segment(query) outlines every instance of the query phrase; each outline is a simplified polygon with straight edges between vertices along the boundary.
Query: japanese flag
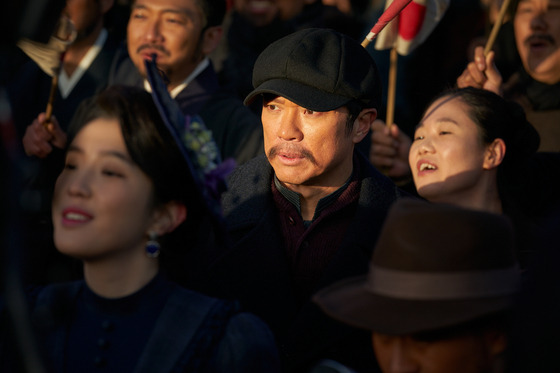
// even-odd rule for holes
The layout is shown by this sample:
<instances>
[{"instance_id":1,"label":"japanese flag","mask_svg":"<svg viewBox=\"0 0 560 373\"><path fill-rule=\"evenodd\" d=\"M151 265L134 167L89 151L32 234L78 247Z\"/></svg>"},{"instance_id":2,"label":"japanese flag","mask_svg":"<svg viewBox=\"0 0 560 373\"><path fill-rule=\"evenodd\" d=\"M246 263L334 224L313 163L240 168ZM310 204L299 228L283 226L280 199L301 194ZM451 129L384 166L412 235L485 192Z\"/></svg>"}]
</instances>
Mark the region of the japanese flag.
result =
<instances>
[{"instance_id":1,"label":"japanese flag","mask_svg":"<svg viewBox=\"0 0 560 373\"><path fill-rule=\"evenodd\" d=\"M376 38L375 49L381 50L396 47L397 51L400 55L406 55L423 42L429 35L443 16L448 7L450 0L412 0L383 30ZM387 0L385 7L386 8L391 4L393 0Z\"/></svg>"}]
</instances>

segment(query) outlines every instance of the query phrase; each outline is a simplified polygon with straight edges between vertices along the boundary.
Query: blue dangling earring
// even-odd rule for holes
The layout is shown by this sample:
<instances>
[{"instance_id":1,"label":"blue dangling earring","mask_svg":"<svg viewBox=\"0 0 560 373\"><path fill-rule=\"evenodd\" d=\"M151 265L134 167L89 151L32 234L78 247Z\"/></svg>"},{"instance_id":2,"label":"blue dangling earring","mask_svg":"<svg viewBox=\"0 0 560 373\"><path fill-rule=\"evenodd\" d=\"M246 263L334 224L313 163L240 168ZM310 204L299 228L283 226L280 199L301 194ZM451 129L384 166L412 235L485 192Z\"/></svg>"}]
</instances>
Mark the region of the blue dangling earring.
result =
<instances>
[{"instance_id":1,"label":"blue dangling earring","mask_svg":"<svg viewBox=\"0 0 560 373\"><path fill-rule=\"evenodd\" d=\"M151 258L156 258L159 256L161 247L158 241L157 240L157 234L154 232L149 232L149 236L150 238L145 247L146 255Z\"/></svg>"}]
</instances>

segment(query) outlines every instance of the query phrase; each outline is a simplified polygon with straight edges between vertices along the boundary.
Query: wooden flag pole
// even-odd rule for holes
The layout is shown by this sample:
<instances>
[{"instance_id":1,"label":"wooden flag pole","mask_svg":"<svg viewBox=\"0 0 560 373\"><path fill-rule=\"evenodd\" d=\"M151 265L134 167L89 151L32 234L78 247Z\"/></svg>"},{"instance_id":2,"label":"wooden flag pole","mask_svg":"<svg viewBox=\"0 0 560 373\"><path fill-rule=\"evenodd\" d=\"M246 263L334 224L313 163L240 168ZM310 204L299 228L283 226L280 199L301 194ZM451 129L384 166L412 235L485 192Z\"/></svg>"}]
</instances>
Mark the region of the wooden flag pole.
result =
<instances>
[{"instance_id":1,"label":"wooden flag pole","mask_svg":"<svg viewBox=\"0 0 560 373\"><path fill-rule=\"evenodd\" d=\"M390 64L388 84L387 103L386 123L387 127L391 127L394 122L394 114L396 91L397 69L397 65L398 55L397 50L395 46L393 46L390 51Z\"/></svg>"},{"instance_id":2,"label":"wooden flag pole","mask_svg":"<svg viewBox=\"0 0 560 373\"><path fill-rule=\"evenodd\" d=\"M499 14L497 19L493 26L491 33L487 42L484 49L484 55L486 56L491 50L495 41L500 28L502 25L508 8L511 0L504 0L501 6Z\"/></svg>"},{"instance_id":3,"label":"wooden flag pole","mask_svg":"<svg viewBox=\"0 0 560 373\"><path fill-rule=\"evenodd\" d=\"M58 87L58 81L60 72L61 72L65 54L65 51L61 53L59 63L57 67L53 69L53 77L52 77L50 93L45 112L45 117L44 126L48 129L48 125L51 121L53 111L54 101L56 96L56 92Z\"/></svg>"},{"instance_id":4,"label":"wooden flag pole","mask_svg":"<svg viewBox=\"0 0 560 373\"><path fill-rule=\"evenodd\" d=\"M60 69L56 69L53 76L51 83L51 87L49 97L46 108L45 113L45 118L44 125L46 128L51 121L51 119L53 110L54 100L56 95L56 91L58 86L58 77Z\"/></svg>"}]
</instances>

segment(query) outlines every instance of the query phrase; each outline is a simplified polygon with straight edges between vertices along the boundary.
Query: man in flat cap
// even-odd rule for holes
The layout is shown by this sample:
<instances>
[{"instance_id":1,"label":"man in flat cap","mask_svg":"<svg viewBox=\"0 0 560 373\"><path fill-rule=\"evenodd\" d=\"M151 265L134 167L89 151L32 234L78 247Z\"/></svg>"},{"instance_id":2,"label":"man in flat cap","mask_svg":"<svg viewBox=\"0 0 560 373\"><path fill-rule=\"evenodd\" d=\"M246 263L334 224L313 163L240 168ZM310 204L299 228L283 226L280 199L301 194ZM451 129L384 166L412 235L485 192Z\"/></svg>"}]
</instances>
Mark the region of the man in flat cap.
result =
<instances>
[{"instance_id":1,"label":"man in flat cap","mask_svg":"<svg viewBox=\"0 0 560 373\"><path fill-rule=\"evenodd\" d=\"M504 371L505 352L510 318L520 279L519 267L515 258L513 229L510 221L503 215L465 209L445 204L432 204L421 200L403 199L392 205L373 253L370 269L367 275L347 279L330 286L315 295L314 299L328 315L345 323L371 331L373 348L383 373L408 372L500 373Z\"/></svg>"},{"instance_id":2,"label":"man in flat cap","mask_svg":"<svg viewBox=\"0 0 560 373\"><path fill-rule=\"evenodd\" d=\"M329 358L342 361L358 370L375 371L375 362L367 333L337 323L322 314L310 298L318 289L347 276L366 273L373 246L390 205L405 193L368 163L367 159L355 150L355 145L365 137L381 102L381 86L375 62L357 41L329 29L305 29L278 40L265 49L255 63L253 75L254 90L244 101L262 100L262 115L265 155L255 158L237 169L229 180L229 190L222 201L232 245L211 268L207 286L220 288L220 296L238 298L245 308L257 314L268 323L275 334L284 359L285 371L306 372L318 359Z\"/></svg>"}]
</instances>

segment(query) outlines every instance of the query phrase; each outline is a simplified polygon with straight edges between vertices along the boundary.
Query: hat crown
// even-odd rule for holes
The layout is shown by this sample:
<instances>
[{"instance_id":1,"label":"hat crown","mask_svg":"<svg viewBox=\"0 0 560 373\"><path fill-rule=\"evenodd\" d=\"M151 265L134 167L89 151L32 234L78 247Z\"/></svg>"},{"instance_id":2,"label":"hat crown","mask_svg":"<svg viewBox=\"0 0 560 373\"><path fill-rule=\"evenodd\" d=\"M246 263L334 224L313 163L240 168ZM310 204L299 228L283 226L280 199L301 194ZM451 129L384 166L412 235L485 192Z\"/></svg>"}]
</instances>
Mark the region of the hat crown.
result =
<instances>
[{"instance_id":1,"label":"hat crown","mask_svg":"<svg viewBox=\"0 0 560 373\"><path fill-rule=\"evenodd\" d=\"M469 210L445 204L435 204L411 198L404 198L394 203L389 211L372 257L370 270L367 275L342 281L328 287L316 294L313 298L328 314L348 324L385 334L405 335L454 327L511 309L513 297L519 287L519 275L513 250L513 231L509 219L504 216L481 211Z\"/></svg>"},{"instance_id":2,"label":"hat crown","mask_svg":"<svg viewBox=\"0 0 560 373\"><path fill-rule=\"evenodd\" d=\"M351 101L360 101L365 107L377 107L381 100L381 85L377 68L373 59L365 49L355 40L343 34L327 29L310 28L296 32L274 42L263 51L256 61L253 72L253 86L258 90L261 85L275 81L290 81L315 90L320 94L328 95L339 99L332 102L328 110L334 109ZM314 99L306 97L295 97L296 101L299 105L313 109ZM292 99L291 90L280 87L274 92Z\"/></svg>"},{"instance_id":3,"label":"hat crown","mask_svg":"<svg viewBox=\"0 0 560 373\"><path fill-rule=\"evenodd\" d=\"M436 209L431 203L409 199L405 199L396 203L389 212L372 257L372 265L393 270L420 272L454 272L477 271L511 268L516 264L514 249L514 235L510 220L502 215L458 208L454 206L439 204Z\"/></svg>"}]
</instances>

